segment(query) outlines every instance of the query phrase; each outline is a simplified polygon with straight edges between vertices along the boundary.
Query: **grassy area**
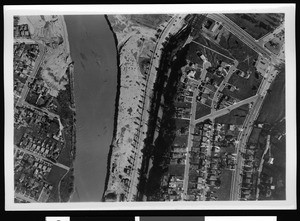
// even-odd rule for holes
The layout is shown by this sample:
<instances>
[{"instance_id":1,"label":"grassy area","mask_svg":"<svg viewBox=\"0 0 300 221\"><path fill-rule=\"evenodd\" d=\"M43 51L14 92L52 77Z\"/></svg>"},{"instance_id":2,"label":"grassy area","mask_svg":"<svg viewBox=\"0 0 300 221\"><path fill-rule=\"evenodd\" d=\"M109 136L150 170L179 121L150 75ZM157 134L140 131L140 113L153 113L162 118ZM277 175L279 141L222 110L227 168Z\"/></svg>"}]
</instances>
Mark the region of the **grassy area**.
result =
<instances>
[{"instance_id":1,"label":"grassy area","mask_svg":"<svg viewBox=\"0 0 300 221\"><path fill-rule=\"evenodd\" d=\"M65 139L65 144L60 153L58 160L58 162L67 166L71 166L72 164L72 157L71 153L72 149L72 140L71 135L66 133L66 130L63 131L63 132Z\"/></svg>"},{"instance_id":2,"label":"grassy area","mask_svg":"<svg viewBox=\"0 0 300 221\"><path fill-rule=\"evenodd\" d=\"M252 143L256 143L258 141L261 130L260 128L253 128L253 129L250 136L249 137L249 142Z\"/></svg>"},{"instance_id":3,"label":"grassy area","mask_svg":"<svg viewBox=\"0 0 300 221\"><path fill-rule=\"evenodd\" d=\"M182 129L180 128L185 127L189 126L189 120L180 119L176 119L175 122L176 125L176 129Z\"/></svg>"},{"instance_id":4,"label":"grassy area","mask_svg":"<svg viewBox=\"0 0 300 221\"><path fill-rule=\"evenodd\" d=\"M221 183L220 188L215 190L217 192L214 195L219 198L217 199L220 201L230 200L231 181L233 171L229 170L223 170L220 176Z\"/></svg>"},{"instance_id":5,"label":"grassy area","mask_svg":"<svg viewBox=\"0 0 300 221\"><path fill-rule=\"evenodd\" d=\"M223 124L227 124L242 125L248 112L248 104L245 104L240 107L233 110L230 113L217 118L216 117L216 122L219 123Z\"/></svg>"},{"instance_id":6,"label":"grassy area","mask_svg":"<svg viewBox=\"0 0 300 221\"><path fill-rule=\"evenodd\" d=\"M260 75L259 74L257 79L255 76L255 74L251 74L249 78L247 79L241 77L236 74L233 74L229 80L229 83L237 87L239 89L232 92L226 88L223 91L224 94L236 98L240 100L243 100L255 95L260 84L262 79L262 76Z\"/></svg>"},{"instance_id":7,"label":"grassy area","mask_svg":"<svg viewBox=\"0 0 300 221\"><path fill-rule=\"evenodd\" d=\"M22 138L24 133L26 132L27 128L25 127L20 127L18 130L15 126L14 128L14 144L19 144L21 139Z\"/></svg>"},{"instance_id":8,"label":"grassy area","mask_svg":"<svg viewBox=\"0 0 300 221\"><path fill-rule=\"evenodd\" d=\"M29 92L26 97L25 101L29 103L29 104L36 105L37 100L39 96L40 95L34 92L30 91Z\"/></svg>"},{"instance_id":9,"label":"grassy area","mask_svg":"<svg viewBox=\"0 0 300 221\"><path fill-rule=\"evenodd\" d=\"M181 176L185 175L184 174L184 171L185 165L170 165L169 167L169 171L168 171L170 175Z\"/></svg>"},{"instance_id":10,"label":"grassy area","mask_svg":"<svg viewBox=\"0 0 300 221\"><path fill-rule=\"evenodd\" d=\"M175 102L174 105L175 107L182 108L191 108L191 103L187 102Z\"/></svg>"},{"instance_id":11,"label":"grassy area","mask_svg":"<svg viewBox=\"0 0 300 221\"><path fill-rule=\"evenodd\" d=\"M252 65L255 59L257 59L258 55L255 51L250 48L245 44L237 37L231 33L230 32L226 39L223 35L220 41L220 45L225 49L229 51L232 56L233 57L240 62L237 68L245 72L249 70L250 71L255 72L255 67Z\"/></svg>"},{"instance_id":12,"label":"grassy area","mask_svg":"<svg viewBox=\"0 0 300 221\"><path fill-rule=\"evenodd\" d=\"M70 196L73 191L74 185L74 180L73 169L71 169L66 175L61 182L60 187L60 191L61 201L63 202L67 202L69 200Z\"/></svg>"},{"instance_id":13,"label":"grassy area","mask_svg":"<svg viewBox=\"0 0 300 221\"><path fill-rule=\"evenodd\" d=\"M272 194L270 197L260 196L261 199L266 200L282 200L286 199L286 159L286 137L282 136L280 140L278 139L278 135L285 133L286 127L286 123L284 119L283 121L277 122L272 125L271 129L267 128L262 130L260 137L265 137L265 133L271 134L271 155L274 159L273 164L268 164L268 160L269 156L267 154L265 162L263 166L262 174L268 178L273 177L273 186L274 184L276 189L272 190ZM260 143L262 139L259 139Z\"/></svg>"},{"instance_id":14,"label":"grassy area","mask_svg":"<svg viewBox=\"0 0 300 221\"><path fill-rule=\"evenodd\" d=\"M207 106L200 103L197 103L196 110L196 119L200 118L207 115L211 113L211 111L210 107Z\"/></svg>"},{"instance_id":15,"label":"grassy area","mask_svg":"<svg viewBox=\"0 0 300 221\"><path fill-rule=\"evenodd\" d=\"M263 173L267 174L269 176L274 178L274 181L273 181L276 186L276 188L272 193L271 199L278 200L282 200L286 199L286 185L285 181L286 177L286 141L284 137L283 139L276 143L276 144L272 143L272 155L274 158L274 164L272 165L265 163L263 169Z\"/></svg>"},{"instance_id":16,"label":"grassy area","mask_svg":"<svg viewBox=\"0 0 300 221\"><path fill-rule=\"evenodd\" d=\"M225 153L225 152L229 154L236 153L236 149L234 144L232 143L228 144L225 148L221 148L221 152Z\"/></svg>"},{"instance_id":17,"label":"grassy area","mask_svg":"<svg viewBox=\"0 0 300 221\"><path fill-rule=\"evenodd\" d=\"M174 140L173 144L180 145L186 145L188 140L188 135L179 135L181 136L176 136Z\"/></svg>"},{"instance_id":18,"label":"grassy area","mask_svg":"<svg viewBox=\"0 0 300 221\"><path fill-rule=\"evenodd\" d=\"M51 170L47 177L46 181L52 185L53 187L48 201L51 202L58 202L59 200L58 189L58 185L60 180L64 175L66 172L66 170L54 165Z\"/></svg>"},{"instance_id":19,"label":"grassy area","mask_svg":"<svg viewBox=\"0 0 300 221\"><path fill-rule=\"evenodd\" d=\"M265 99L257 121L259 122L272 123L277 121L285 116L285 70L282 70L278 75L272 84L270 88L270 93L268 94L267 95Z\"/></svg>"},{"instance_id":20,"label":"grassy area","mask_svg":"<svg viewBox=\"0 0 300 221\"><path fill-rule=\"evenodd\" d=\"M233 13L235 14L227 14L225 15L229 18L248 33L249 34L256 39L258 39L275 29L280 25L280 21L284 16L284 14L276 14L272 13L256 14L258 13L252 14L239 14Z\"/></svg>"},{"instance_id":21,"label":"grassy area","mask_svg":"<svg viewBox=\"0 0 300 221\"><path fill-rule=\"evenodd\" d=\"M157 29L160 24L164 22L169 20L171 17L171 16L164 14L134 14L130 16L131 21L138 24L143 25L150 28Z\"/></svg>"},{"instance_id":22,"label":"grassy area","mask_svg":"<svg viewBox=\"0 0 300 221\"><path fill-rule=\"evenodd\" d=\"M208 60L214 67L218 65L218 61L221 60L227 63L232 63L232 60L229 59L211 50L214 50L228 57L232 58L232 56L228 51L226 48L222 48L221 46L217 44L212 42L200 35L199 37L194 40L195 42L192 42L189 47L189 50L187 58L188 59L195 63L197 63L202 66L202 61L196 53L198 51L205 56ZM196 41L197 42L205 46L200 45L195 43Z\"/></svg>"}]
</instances>

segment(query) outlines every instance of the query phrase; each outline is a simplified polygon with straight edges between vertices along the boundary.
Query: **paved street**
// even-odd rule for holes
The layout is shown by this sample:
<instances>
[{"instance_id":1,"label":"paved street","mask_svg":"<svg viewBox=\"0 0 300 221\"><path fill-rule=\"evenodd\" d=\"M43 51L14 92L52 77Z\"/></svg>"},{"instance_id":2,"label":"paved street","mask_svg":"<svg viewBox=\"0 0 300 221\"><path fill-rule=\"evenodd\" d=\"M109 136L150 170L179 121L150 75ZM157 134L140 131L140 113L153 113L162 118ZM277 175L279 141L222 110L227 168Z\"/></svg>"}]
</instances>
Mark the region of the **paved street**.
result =
<instances>
[{"instance_id":1,"label":"paved street","mask_svg":"<svg viewBox=\"0 0 300 221\"><path fill-rule=\"evenodd\" d=\"M264 57L270 58L273 56L271 52L258 43L258 40L255 39L245 31L237 25L231 20L223 14L208 14L207 18L208 17L214 20L221 22L223 26L227 29L252 49Z\"/></svg>"},{"instance_id":2,"label":"paved street","mask_svg":"<svg viewBox=\"0 0 300 221\"><path fill-rule=\"evenodd\" d=\"M188 141L186 149L186 157L184 174L183 183L183 200L185 200L187 195L188 185L189 177L190 159L190 152L193 145L194 136L195 124L196 111L197 103L196 98L198 94L198 90L196 88L196 91L194 91L192 100L191 109L191 115L190 119L189 128Z\"/></svg>"},{"instance_id":3,"label":"paved street","mask_svg":"<svg viewBox=\"0 0 300 221\"><path fill-rule=\"evenodd\" d=\"M231 66L227 75L224 79L215 93L212 102L212 109L211 113L198 119L195 119L194 107L196 106L195 91L194 94L192 104L191 118L189 127L189 131L187 151L187 157L185 171L184 175L183 194L185 200L187 195L189 164L189 153L191 149L195 125L208 119L214 121L214 119L223 115L227 114L231 111L245 104L253 103L251 109L246 117L242 127L243 130L238 135L236 148L237 156L237 162L236 169L232 176L230 199L233 200L240 200L240 195L241 173L244 162L241 152L245 151L246 144L251 133L253 123L257 118L265 97L270 86L278 72L274 70L274 66L271 66L271 62L278 61L276 57L261 44L261 41L256 40L223 14L208 14L208 17L214 20L221 22L223 26L244 42L247 45L259 54L264 57L269 61L269 66L266 71L266 73L261 73L264 77L260 85L256 95L236 103L220 110L215 110L216 101L218 92L223 90L231 76L236 70L238 63Z\"/></svg>"},{"instance_id":4,"label":"paved street","mask_svg":"<svg viewBox=\"0 0 300 221\"><path fill-rule=\"evenodd\" d=\"M67 170L71 169L69 167L57 162L58 163L53 163L52 161L47 158L40 155L32 152L28 150L21 148L15 145L14 144L14 148L30 155L34 156L34 157L47 162L48 163L52 164L66 170Z\"/></svg>"},{"instance_id":5,"label":"paved street","mask_svg":"<svg viewBox=\"0 0 300 221\"><path fill-rule=\"evenodd\" d=\"M214 96L212 100L211 106L212 110L211 110L213 114L216 110L215 109L215 107L217 104L217 97L220 91L221 93L227 84L233 73L237 70L236 67L238 66L238 62L236 61L234 65L231 65L229 70L227 74L221 83L217 90L214 94Z\"/></svg>"},{"instance_id":6,"label":"paved street","mask_svg":"<svg viewBox=\"0 0 300 221\"><path fill-rule=\"evenodd\" d=\"M28 196L20 194L20 193L15 192L14 194L15 198L17 198L27 201L31 203L36 203L39 201L35 201L34 199L28 197Z\"/></svg>"},{"instance_id":7,"label":"paved street","mask_svg":"<svg viewBox=\"0 0 300 221\"><path fill-rule=\"evenodd\" d=\"M256 101L259 96L260 95L255 95L253 96L248 98L244 100L238 102L225 108L218 110L214 111L207 115L202 117L195 120L194 123L197 124L204 121L208 119L214 119L218 117L222 116L229 113L233 110L237 108L246 104L252 103L252 102Z\"/></svg>"},{"instance_id":8,"label":"paved street","mask_svg":"<svg viewBox=\"0 0 300 221\"><path fill-rule=\"evenodd\" d=\"M157 70L155 69L159 67L159 63L161 56L161 50L163 47L162 43L164 42L167 36L171 33L173 28L177 28L177 26L183 19L183 17L179 19L180 15L174 15L169 22L162 32L155 46L155 48L151 58L150 66L150 70L148 74L148 77L146 85L144 99L141 116L140 127L138 138L137 147L137 153L134 160L134 167L132 170L130 187L127 196L127 201L133 201L137 190L136 188L138 183L138 168L140 168L142 161L142 153L141 153L143 142L147 132L147 125L146 123L149 116L148 110L150 109L151 101L149 96L152 92L153 85L156 79L156 74Z\"/></svg>"},{"instance_id":9,"label":"paved street","mask_svg":"<svg viewBox=\"0 0 300 221\"><path fill-rule=\"evenodd\" d=\"M234 170L231 186L231 190L230 199L233 200L239 200L240 196L240 185L242 180L240 179L242 178L240 174L242 170L244 162L243 158L240 153L245 151L245 150L248 139L252 131L253 127L252 128L253 123L257 118L268 90L272 82L275 78L278 72L274 70L274 67L272 67L271 70L266 79L264 78L259 89L257 94L259 95L258 99L254 103L251 109L244 122L243 126L244 130L239 134L238 139L237 138L238 143L236 147L237 153L237 164L235 172Z\"/></svg>"}]
</instances>

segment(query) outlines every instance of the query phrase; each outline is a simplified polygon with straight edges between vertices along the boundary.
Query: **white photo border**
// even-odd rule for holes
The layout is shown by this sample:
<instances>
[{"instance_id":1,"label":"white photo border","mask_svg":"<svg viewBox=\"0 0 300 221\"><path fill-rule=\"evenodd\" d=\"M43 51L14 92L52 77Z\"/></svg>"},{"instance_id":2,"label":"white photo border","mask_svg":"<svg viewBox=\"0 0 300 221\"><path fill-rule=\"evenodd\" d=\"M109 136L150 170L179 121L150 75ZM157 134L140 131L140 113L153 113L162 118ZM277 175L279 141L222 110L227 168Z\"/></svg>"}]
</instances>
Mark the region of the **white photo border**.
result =
<instances>
[{"instance_id":1,"label":"white photo border","mask_svg":"<svg viewBox=\"0 0 300 221\"><path fill-rule=\"evenodd\" d=\"M60 5L4 6L4 76L5 118L5 182L5 210L23 210L33 211L48 210L233 210L238 209L245 210L254 209L261 210L296 209L296 170L297 166L296 161L296 69L295 34L295 4L181 4L163 5L146 5ZM286 200L270 201L246 201L182 202L120 202L112 203L108 202L82 203L14 203L13 168L13 124L14 120L13 116L14 112L13 103L14 103L13 92L13 15L45 15L94 14L164 14L168 13L172 14L203 13L237 13L285 13L285 31L286 81L286 118L286 145L287 149L286 156Z\"/></svg>"}]
</instances>

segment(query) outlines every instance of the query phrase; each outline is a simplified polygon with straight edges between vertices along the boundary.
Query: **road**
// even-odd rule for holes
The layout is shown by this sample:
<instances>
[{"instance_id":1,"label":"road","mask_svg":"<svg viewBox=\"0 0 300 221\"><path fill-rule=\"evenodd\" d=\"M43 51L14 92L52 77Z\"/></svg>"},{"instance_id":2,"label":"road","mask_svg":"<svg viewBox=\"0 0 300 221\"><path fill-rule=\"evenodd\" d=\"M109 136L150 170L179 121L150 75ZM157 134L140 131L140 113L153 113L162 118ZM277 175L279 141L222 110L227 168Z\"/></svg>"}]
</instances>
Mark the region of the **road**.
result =
<instances>
[{"instance_id":1,"label":"road","mask_svg":"<svg viewBox=\"0 0 300 221\"><path fill-rule=\"evenodd\" d=\"M213 51L213 52L218 54L230 60L234 61L234 58L231 58L221 53L216 51L216 50L210 48L196 41L192 40L191 42L195 43L203 47L208 49L209 50Z\"/></svg>"},{"instance_id":2,"label":"road","mask_svg":"<svg viewBox=\"0 0 300 221\"><path fill-rule=\"evenodd\" d=\"M190 159L190 152L193 145L194 136L195 124L196 111L197 103L196 98L198 94L198 89L196 89L193 94L191 108L191 114L189 126L188 141L186 149L186 157L184 174L183 183L183 200L185 200L187 195L188 185L189 177Z\"/></svg>"},{"instance_id":3,"label":"road","mask_svg":"<svg viewBox=\"0 0 300 221\"><path fill-rule=\"evenodd\" d=\"M223 109L216 111L213 106L216 102L218 91L222 91L232 74L236 69L238 63L230 68L229 72L214 95L212 102L212 113L198 119L195 119L193 107L196 106L195 93L193 96L191 119L189 127L189 131L185 171L184 175L183 194L184 200L187 194L188 181L189 163L189 153L191 149L195 125L207 119L213 120L218 117L229 113L230 111L248 103L252 103L253 104L243 124L242 129L237 139L236 151L237 153L237 165L232 177L230 197L231 200L238 200L240 197L240 191L241 177L240 173L242 169L244 161L241 152L244 152L247 141L252 131L252 124L257 118L265 97L270 86L278 72L274 70L274 66L271 66L271 62L277 61L277 58L261 44L261 42L255 39L224 15L220 14L209 14L207 17L220 22L226 28L236 36L241 39L244 43L269 61L269 66L261 83L256 95L236 103Z\"/></svg>"},{"instance_id":4,"label":"road","mask_svg":"<svg viewBox=\"0 0 300 221\"><path fill-rule=\"evenodd\" d=\"M30 151L19 147L15 145L14 144L14 148L23 152L31 155L34 156L34 157L44 161L46 161L46 162L59 167L68 171L69 171L70 168L69 167L57 162L55 163L50 160L49 159L38 154L34 153Z\"/></svg>"},{"instance_id":5,"label":"road","mask_svg":"<svg viewBox=\"0 0 300 221\"><path fill-rule=\"evenodd\" d=\"M252 131L253 127L252 128L253 123L257 118L268 90L273 81L276 77L278 73L272 65L270 69L270 72L267 73L268 76L262 80L262 82L257 93L258 97L258 98L254 103L251 109L244 122L243 127L243 131L241 131L237 139L238 142L236 146L237 156L237 162L236 169L233 174L231 186L230 200L239 200L240 198L240 185L242 181L242 178L240 174L242 170L244 161L242 155L241 157L241 152L244 152L245 150L248 139Z\"/></svg>"},{"instance_id":6,"label":"road","mask_svg":"<svg viewBox=\"0 0 300 221\"><path fill-rule=\"evenodd\" d=\"M259 96L253 105L243 124L243 129L238 136L236 149L237 151L237 162L236 169L233 174L231 186L230 200L238 200L240 196L240 190L241 178L240 173L242 169L243 165L243 159L240 152L243 152L246 146L246 143L252 131L252 124L257 118L265 97L270 86L277 74L277 71L275 71L273 66L269 63L269 66L265 76L259 88L257 93ZM270 62L274 62L277 63L278 61L277 57L264 47L261 41L255 39L246 32L223 14L209 14L207 17L217 21L221 22L223 26L236 36L243 42L260 55L266 58Z\"/></svg>"},{"instance_id":7,"label":"road","mask_svg":"<svg viewBox=\"0 0 300 221\"><path fill-rule=\"evenodd\" d=\"M137 192L137 188L139 174L138 170L142 162L142 155L141 151L145 136L148 128L146 123L149 116L148 110L150 109L151 101L150 97L146 95L152 94L152 90L156 77L157 68L159 67L159 63L161 55L161 51L163 47L162 43L166 40L166 38L173 30L173 28L178 28L177 25L184 19L184 15L180 18L180 15L174 15L161 33L158 39L153 52L150 63L150 68L146 85L145 90L144 100L142 110L140 124L140 128L138 136L137 147L137 153L134 160L134 167L131 174L130 181L131 179L129 190L127 194L127 201L133 201L135 196Z\"/></svg>"},{"instance_id":8,"label":"road","mask_svg":"<svg viewBox=\"0 0 300 221\"><path fill-rule=\"evenodd\" d=\"M222 23L222 25L242 41L252 49L262 56L267 58L269 59L274 56L272 53L261 45L258 40L255 39L231 20L223 14L208 14L207 18L208 17L214 20Z\"/></svg>"},{"instance_id":9,"label":"road","mask_svg":"<svg viewBox=\"0 0 300 221\"><path fill-rule=\"evenodd\" d=\"M25 195L23 195L19 193L14 192L16 193L14 194L15 198L18 198L26 201L32 203L36 203L39 201L36 201L33 199Z\"/></svg>"},{"instance_id":10,"label":"road","mask_svg":"<svg viewBox=\"0 0 300 221\"><path fill-rule=\"evenodd\" d=\"M214 94L214 96L212 100L211 106L212 110L212 114L213 113L215 112L215 108L217 104L217 97L219 93L219 90L221 93L227 84L229 80L232 75L236 70L236 68L238 65L238 61L235 61L235 64L230 66L229 72L228 72L223 80L217 90ZM225 69L224 71L226 72Z\"/></svg>"},{"instance_id":11,"label":"road","mask_svg":"<svg viewBox=\"0 0 300 221\"><path fill-rule=\"evenodd\" d=\"M243 105L248 104L254 102L258 99L259 95L255 95L253 96L238 102L225 108L212 112L209 114L200 118L197 119L193 122L196 124L200 123L208 119L214 119L218 117L222 116L229 113L233 110Z\"/></svg>"},{"instance_id":12,"label":"road","mask_svg":"<svg viewBox=\"0 0 300 221\"><path fill-rule=\"evenodd\" d=\"M186 157L183 184L183 194L182 199L186 201L187 194L189 177L190 159L190 155L191 149L193 145L195 125L198 123L202 122L207 119L211 119L214 120L214 119L223 115L227 114L233 110L245 104L247 104L256 100L258 96L256 95L225 108L217 111L215 110L214 105L216 102L218 92L223 90L232 75L236 70L236 65L237 67L238 63L236 60L232 66L231 64L229 71L221 83L214 95L214 97L212 101L212 107L213 105L212 111L210 114L200 118L196 120L196 112L197 102L196 98L198 94L198 89L195 90L193 94L192 102L191 107L191 116L190 120L189 127L188 141L186 149ZM211 144L210 144L208 149L212 148L211 147Z\"/></svg>"},{"instance_id":13,"label":"road","mask_svg":"<svg viewBox=\"0 0 300 221\"><path fill-rule=\"evenodd\" d=\"M284 30L284 26L282 23L280 26L276 28L273 32L268 33L264 36L259 39L258 40L259 44L262 46L264 46L264 44L271 40L274 36L274 34L278 34L279 33L283 30Z\"/></svg>"}]
</instances>

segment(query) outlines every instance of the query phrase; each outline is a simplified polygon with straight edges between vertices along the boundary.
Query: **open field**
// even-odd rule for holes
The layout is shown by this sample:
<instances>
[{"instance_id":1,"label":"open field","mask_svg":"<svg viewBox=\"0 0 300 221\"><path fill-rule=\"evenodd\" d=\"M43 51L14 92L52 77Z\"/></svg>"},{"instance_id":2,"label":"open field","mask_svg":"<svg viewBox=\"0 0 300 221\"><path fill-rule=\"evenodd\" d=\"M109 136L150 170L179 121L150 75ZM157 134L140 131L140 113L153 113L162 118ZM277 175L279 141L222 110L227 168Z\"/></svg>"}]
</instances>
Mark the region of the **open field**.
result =
<instances>
[{"instance_id":1,"label":"open field","mask_svg":"<svg viewBox=\"0 0 300 221\"><path fill-rule=\"evenodd\" d=\"M27 129L28 128L21 126L23 127L18 128L20 129L14 128L14 144L19 144L21 139L26 131Z\"/></svg>"},{"instance_id":2,"label":"open field","mask_svg":"<svg viewBox=\"0 0 300 221\"><path fill-rule=\"evenodd\" d=\"M197 103L196 110L196 119L200 118L206 115L210 114L211 110L211 108L207 106L200 103Z\"/></svg>"},{"instance_id":3,"label":"open field","mask_svg":"<svg viewBox=\"0 0 300 221\"><path fill-rule=\"evenodd\" d=\"M286 190L286 185L285 181L286 177L286 140L284 136L279 142L278 139L276 143L272 143L272 147L271 153L272 151L272 157L274 157L274 164L272 165L265 163L263 169L263 173L267 174L269 177L273 177L274 179L273 181L276 186L276 188L272 193L271 199L278 200L284 200L286 197L285 188Z\"/></svg>"},{"instance_id":4,"label":"open field","mask_svg":"<svg viewBox=\"0 0 300 221\"><path fill-rule=\"evenodd\" d=\"M58 162L67 166L71 166L72 162L72 157L71 153L72 147L72 137L71 139L70 135L66 135L66 134L67 133L63 132L65 137L66 136L69 138L65 139L65 144L61 151L60 156L59 154Z\"/></svg>"},{"instance_id":5,"label":"open field","mask_svg":"<svg viewBox=\"0 0 300 221\"><path fill-rule=\"evenodd\" d=\"M180 119L176 119L175 121L176 127L177 130L183 128L181 127L185 127L189 126L189 120Z\"/></svg>"},{"instance_id":6,"label":"open field","mask_svg":"<svg viewBox=\"0 0 300 221\"><path fill-rule=\"evenodd\" d=\"M169 171L168 171L170 175L181 176L185 175L184 174L184 171L185 165L170 165L169 167Z\"/></svg>"},{"instance_id":7,"label":"open field","mask_svg":"<svg viewBox=\"0 0 300 221\"><path fill-rule=\"evenodd\" d=\"M260 128L253 128L253 129L249 137L249 142L252 143L256 143L258 141L261 130Z\"/></svg>"},{"instance_id":8,"label":"open field","mask_svg":"<svg viewBox=\"0 0 300 221\"><path fill-rule=\"evenodd\" d=\"M237 68L245 72L250 71L253 73L255 72L255 67L252 65L254 60L257 59L258 55L255 51L250 48L245 44L237 37L231 33L230 33L225 38L224 34L221 38L220 43L219 43L221 47L229 51L232 56L233 57L240 62Z\"/></svg>"},{"instance_id":9,"label":"open field","mask_svg":"<svg viewBox=\"0 0 300 221\"><path fill-rule=\"evenodd\" d=\"M231 182L232 172L234 171L228 170L223 170L220 176L221 183L220 188L215 190L217 192L214 194L217 198L218 196L218 200L221 201L229 200L230 198Z\"/></svg>"},{"instance_id":10,"label":"open field","mask_svg":"<svg viewBox=\"0 0 300 221\"><path fill-rule=\"evenodd\" d=\"M173 145L186 145L188 140L188 135L179 135L177 136L176 136L174 140Z\"/></svg>"},{"instance_id":11,"label":"open field","mask_svg":"<svg viewBox=\"0 0 300 221\"><path fill-rule=\"evenodd\" d=\"M224 14L243 29L249 34L256 39L258 39L270 32L271 32L279 26L281 22L281 20L284 16L284 14L276 14L272 13L260 14L256 13L250 14L238 14L235 13L231 14Z\"/></svg>"},{"instance_id":12,"label":"open field","mask_svg":"<svg viewBox=\"0 0 300 221\"><path fill-rule=\"evenodd\" d=\"M174 106L178 108L191 108L191 103L189 102L175 102Z\"/></svg>"},{"instance_id":13,"label":"open field","mask_svg":"<svg viewBox=\"0 0 300 221\"><path fill-rule=\"evenodd\" d=\"M187 59L191 60L192 62L197 63L201 66L203 62L196 53L198 51L203 54L214 67L218 65L218 61L221 60L227 63L232 63L232 60L229 59L219 54L212 51L213 49L214 50L228 57L233 58L233 57L229 52L229 51L223 48L219 45L210 41L202 36L198 36L194 41L196 41L190 44ZM212 50L211 50L207 48L211 48ZM198 42L199 44L196 43L195 42ZM203 45L198 45L201 44Z\"/></svg>"},{"instance_id":14,"label":"open field","mask_svg":"<svg viewBox=\"0 0 300 221\"><path fill-rule=\"evenodd\" d=\"M223 91L223 93L232 97L242 100L246 99L256 94L257 90L258 89L262 79L262 75L258 75L258 78L256 78L254 73L252 73L248 79L243 78L237 75L238 74L233 74L229 80L229 83L237 87L239 89L232 92L226 88Z\"/></svg>"},{"instance_id":15,"label":"open field","mask_svg":"<svg viewBox=\"0 0 300 221\"><path fill-rule=\"evenodd\" d=\"M171 18L171 16L164 14L158 14L154 16L151 14L132 14L134 15L130 15L130 19L135 23L145 26L150 28L157 29L160 24L167 21Z\"/></svg>"},{"instance_id":16,"label":"open field","mask_svg":"<svg viewBox=\"0 0 300 221\"><path fill-rule=\"evenodd\" d=\"M54 165L53 166L48 176L47 177L46 181L53 185L53 189L52 190L49 198L49 202L58 202L59 200L58 185L60 180L64 175L67 171L66 170Z\"/></svg>"},{"instance_id":17,"label":"open field","mask_svg":"<svg viewBox=\"0 0 300 221\"><path fill-rule=\"evenodd\" d=\"M270 88L270 92L266 97L263 104L259 115L257 121L260 122L270 123L275 122L281 119L285 116L285 71L281 71L278 75L272 84Z\"/></svg>"},{"instance_id":18,"label":"open field","mask_svg":"<svg viewBox=\"0 0 300 221\"><path fill-rule=\"evenodd\" d=\"M73 170L69 170L69 171L62 180L61 182L60 189L60 194L62 202L66 202L68 201L73 190L74 184L74 179Z\"/></svg>"},{"instance_id":19,"label":"open field","mask_svg":"<svg viewBox=\"0 0 300 221\"><path fill-rule=\"evenodd\" d=\"M216 118L216 122L219 123L227 124L242 125L244 121L248 111L248 104L245 104L238 108L233 110L228 114L224 115L220 117Z\"/></svg>"}]
</instances>

